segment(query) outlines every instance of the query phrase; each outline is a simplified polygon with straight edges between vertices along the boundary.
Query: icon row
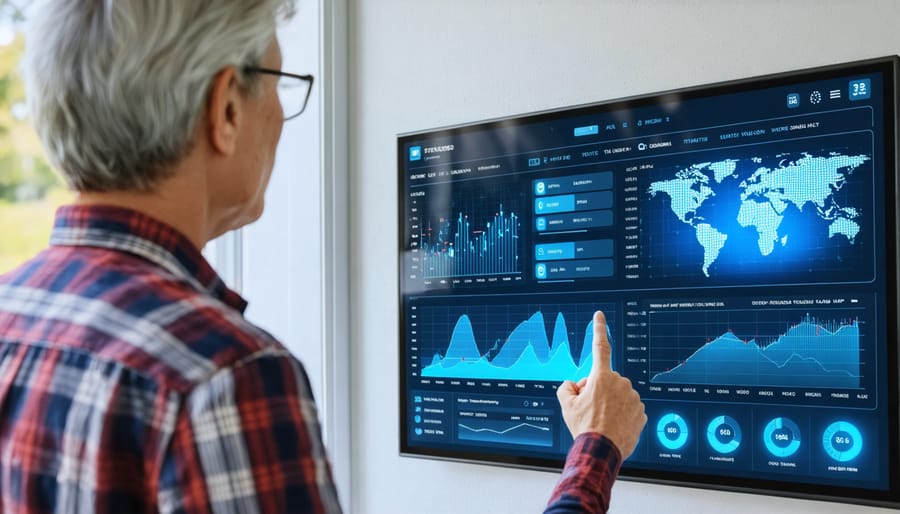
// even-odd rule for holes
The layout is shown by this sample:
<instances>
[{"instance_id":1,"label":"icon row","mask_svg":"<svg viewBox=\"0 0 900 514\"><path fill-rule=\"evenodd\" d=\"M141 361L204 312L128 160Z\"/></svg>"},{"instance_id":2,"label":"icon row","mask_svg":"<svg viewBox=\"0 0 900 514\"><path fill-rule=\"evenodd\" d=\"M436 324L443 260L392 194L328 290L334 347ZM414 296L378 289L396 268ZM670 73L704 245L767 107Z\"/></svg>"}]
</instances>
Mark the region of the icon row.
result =
<instances>
[{"instance_id":1,"label":"icon row","mask_svg":"<svg viewBox=\"0 0 900 514\"><path fill-rule=\"evenodd\" d=\"M861 432L854 424L847 421L834 421L823 431L821 443L824 451L834 461L843 463L852 461L860 455L863 447L863 437ZM774 458L789 459L800 449L802 442L801 430L794 421L786 417L776 417L766 423L762 432L762 441L765 448ZM732 454L742 446L743 438L741 426L733 417L721 415L712 419L706 427L706 439L710 447L716 452L722 455ZM661 446L671 451L678 451L687 444L691 431L685 418L675 413L666 413L659 418L656 424L656 436Z\"/></svg>"},{"instance_id":2,"label":"icon row","mask_svg":"<svg viewBox=\"0 0 900 514\"><path fill-rule=\"evenodd\" d=\"M850 81L848 87L848 98L852 101L863 100L871 98L871 80L867 78L865 79L859 79ZM801 102L801 98L799 93L789 93L787 96L787 108L796 108L800 106ZM811 105L816 105L821 103L823 99L823 93L818 90L814 90L808 95L808 100ZM838 100L842 98L842 89L832 89L828 91L828 98L831 100Z\"/></svg>"}]
</instances>

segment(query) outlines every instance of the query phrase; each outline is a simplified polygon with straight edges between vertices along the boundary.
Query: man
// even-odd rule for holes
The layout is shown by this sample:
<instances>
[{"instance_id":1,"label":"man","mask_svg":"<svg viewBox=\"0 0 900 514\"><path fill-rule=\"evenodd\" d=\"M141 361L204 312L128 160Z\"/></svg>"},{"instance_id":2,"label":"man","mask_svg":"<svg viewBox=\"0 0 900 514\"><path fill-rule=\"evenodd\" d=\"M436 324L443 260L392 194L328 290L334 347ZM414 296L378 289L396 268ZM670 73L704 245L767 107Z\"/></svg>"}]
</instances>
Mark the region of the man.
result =
<instances>
[{"instance_id":1,"label":"man","mask_svg":"<svg viewBox=\"0 0 900 514\"><path fill-rule=\"evenodd\" d=\"M48 249L0 280L0 511L7 513L60 512L136 513L141 512L340 512L305 370L278 341L243 318L246 302L224 285L199 252L209 240L259 218L283 120L302 111L307 95L288 112L278 82L312 77L283 75L275 28L278 18L291 15L293 0L46 0L27 41L27 86L35 124L51 158L77 193L75 203L59 210ZM631 452L645 419L641 403L627 381L611 371L602 314L595 320L595 366L589 378L560 388L560 401L576 444L548 511L604 511L619 463Z\"/></svg>"}]
</instances>

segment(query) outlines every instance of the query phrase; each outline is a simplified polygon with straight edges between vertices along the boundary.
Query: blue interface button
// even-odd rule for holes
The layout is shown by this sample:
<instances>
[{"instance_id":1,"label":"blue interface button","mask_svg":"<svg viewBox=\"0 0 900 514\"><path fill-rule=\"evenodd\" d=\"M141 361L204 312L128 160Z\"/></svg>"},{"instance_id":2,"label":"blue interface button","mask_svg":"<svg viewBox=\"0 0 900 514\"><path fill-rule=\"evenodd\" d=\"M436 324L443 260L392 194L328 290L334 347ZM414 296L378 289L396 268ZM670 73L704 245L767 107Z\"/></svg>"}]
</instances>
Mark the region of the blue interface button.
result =
<instances>
[{"instance_id":1,"label":"blue interface button","mask_svg":"<svg viewBox=\"0 0 900 514\"><path fill-rule=\"evenodd\" d=\"M583 230L589 228L596 228L612 226L614 221L613 212L610 210L603 210L581 213L567 213L550 215L545 217L538 218L538 231L552 231Z\"/></svg>"},{"instance_id":2,"label":"blue interface button","mask_svg":"<svg viewBox=\"0 0 900 514\"><path fill-rule=\"evenodd\" d=\"M766 425L763 435L765 447L773 456L781 458L786 458L791 456L796 453L800 446L801 442L800 429L793 421L787 418L780 417L772 420Z\"/></svg>"},{"instance_id":3,"label":"blue interface button","mask_svg":"<svg viewBox=\"0 0 900 514\"><path fill-rule=\"evenodd\" d=\"M574 242L565 242L561 243L538 244L535 248L535 256L536 260L562 260L575 258L576 252L576 246Z\"/></svg>"},{"instance_id":4,"label":"blue interface button","mask_svg":"<svg viewBox=\"0 0 900 514\"><path fill-rule=\"evenodd\" d=\"M713 419L708 426L707 431L707 439L711 447L717 452L721 454L728 454L732 453L738 449L741 443L742 436L740 427L736 420L728 416L720 416Z\"/></svg>"},{"instance_id":5,"label":"blue interface button","mask_svg":"<svg viewBox=\"0 0 900 514\"><path fill-rule=\"evenodd\" d=\"M575 210L576 204L576 199L574 195L561 195L563 196L558 196L535 199L535 213L540 214L544 214L564 212L569 212Z\"/></svg>"},{"instance_id":6,"label":"blue interface button","mask_svg":"<svg viewBox=\"0 0 900 514\"><path fill-rule=\"evenodd\" d=\"M869 99L871 96L871 80L867 78L865 79L860 79L849 81L849 99L853 101Z\"/></svg>"},{"instance_id":7,"label":"blue interface button","mask_svg":"<svg viewBox=\"0 0 900 514\"><path fill-rule=\"evenodd\" d=\"M413 146L409 148L409 161L416 161L421 160L422 156L422 150L421 146Z\"/></svg>"},{"instance_id":8,"label":"blue interface button","mask_svg":"<svg viewBox=\"0 0 900 514\"><path fill-rule=\"evenodd\" d=\"M539 158L529 158L528 161L528 166L531 167L539 166L541 163L541 159Z\"/></svg>"},{"instance_id":9,"label":"blue interface button","mask_svg":"<svg viewBox=\"0 0 900 514\"><path fill-rule=\"evenodd\" d=\"M662 416L657 423L657 437L661 445L670 450L679 450L687 443L688 437L688 428L684 419L676 413L669 413Z\"/></svg>"},{"instance_id":10,"label":"blue interface button","mask_svg":"<svg viewBox=\"0 0 900 514\"><path fill-rule=\"evenodd\" d=\"M533 181L533 186L537 195L542 195L547 194L556 195L574 193L587 193L613 189L614 182L613 177L613 173L609 171L599 172L555 178L544 178ZM538 189L543 186L543 193Z\"/></svg>"},{"instance_id":11,"label":"blue interface button","mask_svg":"<svg viewBox=\"0 0 900 514\"><path fill-rule=\"evenodd\" d=\"M547 228L547 219L543 217L538 217L536 220L536 230L539 231L545 231Z\"/></svg>"},{"instance_id":12,"label":"blue interface button","mask_svg":"<svg viewBox=\"0 0 900 514\"><path fill-rule=\"evenodd\" d=\"M534 208L536 214L550 214L577 211L592 211L610 209L614 206L614 197L611 191L599 191L595 192L590 192L552 196L538 196L535 200Z\"/></svg>"},{"instance_id":13,"label":"blue interface button","mask_svg":"<svg viewBox=\"0 0 900 514\"><path fill-rule=\"evenodd\" d=\"M863 444L863 438L861 433L857 427L853 424L845 421L837 421L828 426L824 432L823 437L823 446L826 453L834 460L840 462L848 462L858 457L862 450Z\"/></svg>"},{"instance_id":14,"label":"blue interface button","mask_svg":"<svg viewBox=\"0 0 900 514\"><path fill-rule=\"evenodd\" d=\"M553 243L539 244L535 246L535 257L537 261L545 261L575 259L575 258L584 259L608 258L614 256L614 245L612 240L605 239L603 240L597 240Z\"/></svg>"},{"instance_id":15,"label":"blue interface button","mask_svg":"<svg viewBox=\"0 0 900 514\"><path fill-rule=\"evenodd\" d=\"M797 93L791 93L787 95L787 108L795 108L799 107L800 103L800 95Z\"/></svg>"},{"instance_id":16,"label":"blue interface button","mask_svg":"<svg viewBox=\"0 0 900 514\"><path fill-rule=\"evenodd\" d=\"M566 260L549 262L546 266L546 278L551 279L564 279L603 278L612 277L615 273L613 259L584 259L582 260Z\"/></svg>"},{"instance_id":17,"label":"blue interface button","mask_svg":"<svg viewBox=\"0 0 900 514\"><path fill-rule=\"evenodd\" d=\"M591 126L576 127L574 130L574 136L577 137L591 135L595 135L599 133L599 125L589 125Z\"/></svg>"},{"instance_id":18,"label":"blue interface button","mask_svg":"<svg viewBox=\"0 0 900 514\"><path fill-rule=\"evenodd\" d=\"M542 280L547 278L547 264L537 264L535 268L535 275L537 279Z\"/></svg>"}]
</instances>

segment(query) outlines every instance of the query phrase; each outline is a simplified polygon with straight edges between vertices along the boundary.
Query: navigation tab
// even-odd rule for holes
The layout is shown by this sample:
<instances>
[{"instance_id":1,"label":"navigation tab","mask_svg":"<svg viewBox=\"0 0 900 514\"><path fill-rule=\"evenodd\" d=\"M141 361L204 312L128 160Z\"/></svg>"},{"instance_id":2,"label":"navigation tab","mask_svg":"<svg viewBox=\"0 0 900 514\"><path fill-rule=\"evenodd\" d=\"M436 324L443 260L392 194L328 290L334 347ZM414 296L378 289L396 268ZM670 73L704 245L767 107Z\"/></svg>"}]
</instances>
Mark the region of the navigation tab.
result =
<instances>
[{"instance_id":1,"label":"navigation tab","mask_svg":"<svg viewBox=\"0 0 900 514\"><path fill-rule=\"evenodd\" d=\"M451 409L449 394L427 391L413 391L410 399L412 400L410 407L411 416L410 435L415 438L445 440L452 436L452 428L450 424Z\"/></svg>"},{"instance_id":2,"label":"navigation tab","mask_svg":"<svg viewBox=\"0 0 900 514\"><path fill-rule=\"evenodd\" d=\"M589 126L576 127L574 130L574 136L578 137L590 135L597 135L599 132L599 125L591 125Z\"/></svg>"}]
</instances>

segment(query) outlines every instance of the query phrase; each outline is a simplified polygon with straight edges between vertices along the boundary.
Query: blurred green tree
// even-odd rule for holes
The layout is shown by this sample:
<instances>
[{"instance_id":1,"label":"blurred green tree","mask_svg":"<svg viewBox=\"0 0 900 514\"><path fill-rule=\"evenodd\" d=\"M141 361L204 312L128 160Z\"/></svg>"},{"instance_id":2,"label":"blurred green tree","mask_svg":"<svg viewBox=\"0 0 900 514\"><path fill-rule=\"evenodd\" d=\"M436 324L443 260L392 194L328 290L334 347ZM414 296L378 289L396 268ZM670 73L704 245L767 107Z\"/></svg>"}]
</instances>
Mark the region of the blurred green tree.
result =
<instances>
[{"instance_id":1,"label":"blurred green tree","mask_svg":"<svg viewBox=\"0 0 900 514\"><path fill-rule=\"evenodd\" d=\"M23 33L31 7L43 0L0 0L0 274L15 268L47 245L56 209L61 205L71 202L73 195L62 187L62 181L56 174L46 158L40 141L30 122L20 68L25 46Z\"/></svg>"},{"instance_id":2,"label":"blurred green tree","mask_svg":"<svg viewBox=\"0 0 900 514\"><path fill-rule=\"evenodd\" d=\"M61 182L46 159L39 141L29 121L24 88L19 66L24 52L24 37L21 30L26 20L26 10L31 2L20 0L0 0L0 199L11 202L36 200L44 197L50 189L61 186Z\"/></svg>"},{"instance_id":3,"label":"blurred green tree","mask_svg":"<svg viewBox=\"0 0 900 514\"><path fill-rule=\"evenodd\" d=\"M20 26L26 20L25 9L30 6L33 2L32 0L0 0L0 23L7 26Z\"/></svg>"}]
</instances>

